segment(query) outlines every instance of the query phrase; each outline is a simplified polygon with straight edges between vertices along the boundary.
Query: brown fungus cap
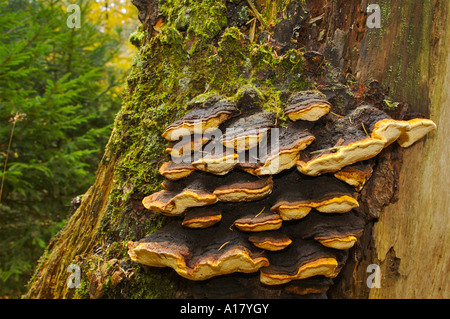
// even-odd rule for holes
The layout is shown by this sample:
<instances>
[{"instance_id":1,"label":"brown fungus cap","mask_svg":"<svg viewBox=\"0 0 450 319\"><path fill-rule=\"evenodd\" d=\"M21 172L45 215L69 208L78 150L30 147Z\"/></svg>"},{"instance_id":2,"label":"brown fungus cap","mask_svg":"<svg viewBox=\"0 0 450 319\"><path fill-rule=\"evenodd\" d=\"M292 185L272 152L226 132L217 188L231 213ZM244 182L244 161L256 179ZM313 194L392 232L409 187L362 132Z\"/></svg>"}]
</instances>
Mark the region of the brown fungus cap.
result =
<instances>
[{"instance_id":1,"label":"brown fungus cap","mask_svg":"<svg viewBox=\"0 0 450 319\"><path fill-rule=\"evenodd\" d=\"M284 249L292 243L292 240L285 234L280 232L274 231L267 231L263 232L260 232L253 235L249 236L248 240L253 243L256 247L267 250L272 251L278 251Z\"/></svg>"},{"instance_id":2,"label":"brown fungus cap","mask_svg":"<svg viewBox=\"0 0 450 319\"><path fill-rule=\"evenodd\" d=\"M272 191L273 185L272 176L259 179L244 173L231 173L232 175L228 178L224 180L225 184L216 188L213 193L213 194L217 196L218 200L222 202L238 202L253 201L261 199L269 195Z\"/></svg>"},{"instance_id":3,"label":"brown fungus cap","mask_svg":"<svg viewBox=\"0 0 450 319\"><path fill-rule=\"evenodd\" d=\"M409 128L409 124L405 121L401 121L387 118L376 122L373 128L371 133L371 137L382 140L384 143L384 147L388 146L394 142Z\"/></svg>"},{"instance_id":4,"label":"brown fungus cap","mask_svg":"<svg viewBox=\"0 0 450 319\"><path fill-rule=\"evenodd\" d=\"M225 148L220 142L212 141L205 145L202 157L192 162L193 167L198 170L204 171L212 174L219 175L224 175L231 171L236 165L238 161L238 154L234 150L230 148Z\"/></svg>"},{"instance_id":5,"label":"brown fungus cap","mask_svg":"<svg viewBox=\"0 0 450 319\"><path fill-rule=\"evenodd\" d=\"M426 119L413 119L406 122L409 124L409 128L401 135L397 141L401 147L407 148L413 144L417 141L421 139L427 134L437 128L436 124L432 120Z\"/></svg>"},{"instance_id":6,"label":"brown fungus cap","mask_svg":"<svg viewBox=\"0 0 450 319\"><path fill-rule=\"evenodd\" d=\"M372 175L374 163L371 161L366 161L362 162L359 162L349 166L347 166L342 169L334 174L336 178L354 187L357 191L361 191L361 190Z\"/></svg>"},{"instance_id":7,"label":"brown fungus cap","mask_svg":"<svg viewBox=\"0 0 450 319\"><path fill-rule=\"evenodd\" d=\"M312 176L316 176L324 173L335 172L340 170L346 166L375 157L386 147L398 139L401 146L406 146L420 138L436 127L433 122L429 120L419 119L408 121L400 121L391 119L386 113L374 107L367 105L363 105L352 111L348 116L339 118L320 132L313 133L316 137L316 142L308 151L297 163L297 168L301 173ZM410 142L403 142L407 139L408 133L411 137ZM416 129L411 128L416 124Z\"/></svg>"},{"instance_id":8,"label":"brown fungus cap","mask_svg":"<svg viewBox=\"0 0 450 319\"><path fill-rule=\"evenodd\" d=\"M333 283L333 279L321 276L315 276L304 279L298 280L294 280L285 285L284 290L291 294L303 296L303 295L318 294L327 292L330 287Z\"/></svg>"},{"instance_id":9,"label":"brown fungus cap","mask_svg":"<svg viewBox=\"0 0 450 319\"><path fill-rule=\"evenodd\" d=\"M169 143L165 149L166 153L170 154L172 159L176 158L176 159L184 157L190 157L193 151L200 151L202 148L209 140L207 135L196 134L191 136L185 136L181 139L177 141L173 141Z\"/></svg>"},{"instance_id":10,"label":"brown fungus cap","mask_svg":"<svg viewBox=\"0 0 450 319\"><path fill-rule=\"evenodd\" d=\"M297 163L297 168L301 173L312 176L316 176L330 172L335 172L346 166L354 163L372 158L381 152L385 144L380 140L368 138L355 142L349 143L339 148L336 153L330 152L322 153L322 155L306 161L300 159Z\"/></svg>"},{"instance_id":11,"label":"brown fungus cap","mask_svg":"<svg viewBox=\"0 0 450 319\"><path fill-rule=\"evenodd\" d=\"M192 280L203 280L222 275L238 272L249 273L258 271L261 267L270 265L263 251L253 246L246 238L244 233L230 229L232 218L224 213L221 227L214 226L200 230L181 227L179 220L172 222L138 242L128 242L128 254L133 261L146 265L156 267L171 267L182 277Z\"/></svg>"},{"instance_id":12,"label":"brown fungus cap","mask_svg":"<svg viewBox=\"0 0 450 319\"><path fill-rule=\"evenodd\" d=\"M283 220L302 219L313 209L323 213L345 213L359 206L358 201L355 197L352 189L338 180L330 176L322 176L315 178L306 177L293 170L292 170L274 179L273 204L270 209L271 211L279 214Z\"/></svg>"},{"instance_id":13,"label":"brown fungus cap","mask_svg":"<svg viewBox=\"0 0 450 319\"><path fill-rule=\"evenodd\" d=\"M257 232L269 230L275 230L281 228L282 224L282 220L280 216L276 214L269 212L264 212L262 213L258 213L245 216L236 220L234 224L238 229L242 231L253 232Z\"/></svg>"},{"instance_id":14,"label":"brown fungus cap","mask_svg":"<svg viewBox=\"0 0 450 319\"><path fill-rule=\"evenodd\" d=\"M193 208L189 209L184 218L181 224L183 227L194 228L206 228L212 226L221 221L222 217L222 212L216 208L210 207L202 207L198 208Z\"/></svg>"},{"instance_id":15,"label":"brown fungus cap","mask_svg":"<svg viewBox=\"0 0 450 319\"><path fill-rule=\"evenodd\" d=\"M295 165L299 157L300 152L310 145L315 140L314 136L308 131L308 126L300 122L290 122L284 127L278 130L278 136L272 136L275 132L271 133L270 142L266 140L267 146L267 150L266 154L262 154L263 152L260 147L258 160L251 163L240 160L239 168L249 173L257 176L264 175L274 175L291 168ZM272 144L272 141L276 141L277 142Z\"/></svg>"},{"instance_id":16,"label":"brown fungus cap","mask_svg":"<svg viewBox=\"0 0 450 319\"><path fill-rule=\"evenodd\" d=\"M292 95L288 102L288 105L284 111L285 114L293 121L301 120L308 121L316 121L325 115L329 113L331 109L331 105L326 99L325 95L318 91L302 91L304 92L299 92Z\"/></svg>"},{"instance_id":17,"label":"brown fungus cap","mask_svg":"<svg viewBox=\"0 0 450 319\"><path fill-rule=\"evenodd\" d=\"M207 191L211 193L221 202L241 202L256 201L265 198L271 194L273 187L272 175L260 178L240 171L234 171L222 176L209 174L205 172L195 171L189 176L183 179L175 181L171 180L166 180L161 184L165 190L174 193L181 193L187 189L197 189Z\"/></svg>"},{"instance_id":18,"label":"brown fungus cap","mask_svg":"<svg viewBox=\"0 0 450 319\"><path fill-rule=\"evenodd\" d=\"M210 106L198 108L190 111L184 116L167 127L162 134L164 138L170 141L178 141L182 136L191 135L195 133L200 134L207 133L218 128L220 124L229 119L235 110L235 105L225 101L219 101Z\"/></svg>"},{"instance_id":19,"label":"brown fungus cap","mask_svg":"<svg viewBox=\"0 0 450 319\"><path fill-rule=\"evenodd\" d=\"M293 280L303 279L318 276L324 276L328 278L333 278L338 275L343 262L346 259L348 252L327 248L313 240L304 240L295 238L290 246L283 250L276 252L268 252L268 257L270 262L269 266L265 267L260 270L260 280L263 284L270 285L279 285L287 283Z\"/></svg>"},{"instance_id":20,"label":"brown fungus cap","mask_svg":"<svg viewBox=\"0 0 450 319\"><path fill-rule=\"evenodd\" d=\"M344 213L358 206L357 200L352 197L345 195L341 196L337 195L332 195L327 199L312 201L314 200L295 201L281 201L272 207L271 210L280 214L283 220L301 219L308 215L313 208L324 213Z\"/></svg>"},{"instance_id":21,"label":"brown fungus cap","mask_svg":"<svg viewBox=\"0 0 450 319\"><path fill-rule=\"evenodd\" d=\"M184 178L176 180L166 180L161 183L164 189L172 191L181 191L186 188L199 188L204 190L213 191L217 186L218 188L218 183L223 183L223 179L218 179L217 176L209 174L205 172L194 170L190 175Z\"/></svg>"},{"instance_id":22,"label":"brown fungus cap","mask_svg":"<svg viewBox=\"0 0 450 319\"><path fill-rule=\"evenodd\" d=\"M145 208L169 216L178 216L183 215L188 208L211 205L217 202L217 197L213 194L200 188L186 188L181 191L174 191L162 190L144 198L142 202Z\"/></svg>"},{"instance_id":23,"label":"brown fungus cap","mask_svg":"<svg viewBox=\"0 0 450 319\"><path fill-rule=\"evenodd\" d=\"M261 111L247 116L236 117L234 121L232 119L226 127L226 130L220 139L224 146L228 148L233 148L239 151L247 150L257 146L267 134L271 127L274 127L276 118L274 113Z\"/></svg>"},{"instance_id":24,"label":"brown fungus cap","mask_svg":"<svg viewBox=\"0 0 450 319\"><path fill-rule=\"evenodd\" d=\"M322 244L323 246L339 250L351 248L357 241L363 233L365 225L365 221L360 213L353 209L352 211L345 214L340 214L324 215L316 212L312 212L304 219L298 222L297 226L287 230L293 237L293 232L297 236L303 239L313 239Z\"/></svg>"},{"instance_id":25,"label":"brown fungus cap","mask_svg":"<svg viewBox=\"0 0 450 319\"><path fill-rule=\"evenodd\" d=\"M159 170L160 174L170 180L176 180L184 178L190 175L196 169L189 163L176 163L172 161L171 161L163 163Z\"/></svg>"},{"instance_id":26,"label":"brown fungus cap","mask_svg":"<svg viewBox=\"0 0 450 319\"><path fill-rule=\"evenodd\" d=\"M312 132L317 140L306 151L297 163L297 168L301 173L312 176L316 176L330 172L335 172L346 166L374 157L379 154L384 147L388 137L384 138L377 135L375 137L370 134L377 123L390 118L385 113L371 106L360 106L349 114L348 116L336 119L329 126L317 128L318 132ZM381 135L383 130L377 130Z\"/></svg>"}]
</instances>

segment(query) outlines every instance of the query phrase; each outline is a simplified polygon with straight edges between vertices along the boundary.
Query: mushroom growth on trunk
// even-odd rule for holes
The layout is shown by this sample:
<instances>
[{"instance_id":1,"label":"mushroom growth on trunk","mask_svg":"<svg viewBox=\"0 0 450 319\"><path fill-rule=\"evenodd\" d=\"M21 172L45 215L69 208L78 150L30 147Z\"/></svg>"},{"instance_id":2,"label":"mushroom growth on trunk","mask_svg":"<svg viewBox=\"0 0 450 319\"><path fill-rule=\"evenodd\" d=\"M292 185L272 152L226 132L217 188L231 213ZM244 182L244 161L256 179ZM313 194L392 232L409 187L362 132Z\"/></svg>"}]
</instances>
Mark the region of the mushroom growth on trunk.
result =
<instances>
[{"instance_id":1,"label":"mushroom growth on trunk","mask_svg":"<svg viewBox=\"0 0 450 319\"><path fill-rule=\"evenodd\" d=\"M324 94L318 91L295 92L288 101L284 123L272 113L251 105L239 108L224 98L218 97L191 111L164 131L163 135L170 143L166 151L172 152L172 161L163 164L160 171L167 179L162 185L164 189L142 199L144 206L152 212L172 216L173 220L165 226L139 241L128 243L128 253L132 260L148 266L173 268L179 275L193 281L203 281L214 277L236 273L259 273L260 285L267 287L277 286L288 293L301 295L326 291L345 264L350 250L362 235L367 220L360 209L360 192L373 173L374 165L372 161L383 149L396 141L403 147L408 147L437 127L428 119L395 120L373 105L360 105L337 117L332 113L333 107Z\"/></svg>"}]
</instances>

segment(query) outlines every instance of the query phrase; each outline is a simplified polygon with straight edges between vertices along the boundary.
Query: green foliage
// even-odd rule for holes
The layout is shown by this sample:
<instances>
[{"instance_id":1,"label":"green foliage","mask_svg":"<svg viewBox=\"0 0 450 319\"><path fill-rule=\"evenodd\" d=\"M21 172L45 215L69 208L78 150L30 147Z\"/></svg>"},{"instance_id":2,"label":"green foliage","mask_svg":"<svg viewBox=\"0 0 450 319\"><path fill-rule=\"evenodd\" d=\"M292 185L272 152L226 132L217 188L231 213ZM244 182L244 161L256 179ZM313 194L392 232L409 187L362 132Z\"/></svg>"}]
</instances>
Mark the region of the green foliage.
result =
<instances>
[{"instance_id":1,"label":"green foliage","mask_svg":"<svg viewBox=\"0 0 450 319\"><path fill-rule=\"evenodd\" d=\"M1 165L0 178L4 179L0 203L0 295L15 295L22 291L38 258L42 253L49 240L63 225L68 214L71 199L85 192L94 180L94 174L111 129L114 115L120 105L120 91L118 84L122 82L122 75L108 64L118 53L118 34L99 32L98 28L86 18L89 11L89 0L77 1L81 8L81 29L68 28L66 21L69 15L60 1L51 0L35 1L16 0L12 1L0 0L0 161ZM6 170L2 171L6 159Z\"/></svg>"}]
</instances>

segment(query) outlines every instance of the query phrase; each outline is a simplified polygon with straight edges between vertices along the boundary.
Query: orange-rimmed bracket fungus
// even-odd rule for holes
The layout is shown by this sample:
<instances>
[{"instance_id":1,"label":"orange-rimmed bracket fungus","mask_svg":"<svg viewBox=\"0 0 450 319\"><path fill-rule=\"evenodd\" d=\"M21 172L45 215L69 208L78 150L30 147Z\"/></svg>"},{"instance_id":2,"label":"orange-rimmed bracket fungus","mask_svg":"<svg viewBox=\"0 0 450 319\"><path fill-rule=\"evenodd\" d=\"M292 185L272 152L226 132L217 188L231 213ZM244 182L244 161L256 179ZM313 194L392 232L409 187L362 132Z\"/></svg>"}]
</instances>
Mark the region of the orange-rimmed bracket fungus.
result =
<instances>
[{"instance_id":1,"label":"orange-rimmed bracket fungus","mask_svg":"<svg viewBox=\"0 0 450 319\"><path fill-rule=\"evenodd\" d=\"M176 121L167 127L162 134L163 137L169 141L176 141L184 136L196 134L202 134L210 132L218 128L220 124L229 119L235 109L235 105L224 101L219 101L208 107L201 107L190 111L183 117L179 120Z\"/></svg>"},{"instance_id":2,"label":"orange-rimmed bracket fungus","mask_svg":"<svg viewBox=\"0 0 450 319\"><path fill-rule=\"evenodd\" d=\"M347 116L336 119L329 125L324 127L321 131L314 134L316 138L315 143L300 159L297 163L297 167L300 172L307 175L314 176L320 175L324 173L336 172L347 166L375 157L386 147L395 141L398 141L400 145L409 146L437 127L432 121L424 119L421 120L417 119L406 121L392 119L384 112L370 105L362 105L350 112Z\"/></svg>"},{"instance_id":3,"label":"orange-rimmed bracket fungus","mask_svg":"<svg viewBox=\"0 0 450 319\"><path fill-rule=\"evenodd\" d=\"M330 112L331 108L331 104L327 100L324 94L319 91L304 91L293 94L288 102L288 105L284 111L290 120L295 121L301 120L306 121L316 121L322 117Z\"/></svg>"}]
</instances>

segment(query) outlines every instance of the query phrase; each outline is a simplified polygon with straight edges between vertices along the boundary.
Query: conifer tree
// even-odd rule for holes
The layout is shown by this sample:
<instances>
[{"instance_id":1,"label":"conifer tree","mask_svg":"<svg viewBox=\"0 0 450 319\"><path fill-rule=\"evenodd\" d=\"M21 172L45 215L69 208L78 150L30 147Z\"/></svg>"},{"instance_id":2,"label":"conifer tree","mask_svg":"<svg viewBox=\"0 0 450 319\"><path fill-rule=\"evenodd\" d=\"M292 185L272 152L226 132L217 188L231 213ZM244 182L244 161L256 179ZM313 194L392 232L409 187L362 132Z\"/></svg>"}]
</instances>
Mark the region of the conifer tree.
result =
<instances>
[{"instance_id":1,"label":"conifer tree","mask_svg":"<svg viewBox=\"0 0 450 319\"><path fill-rule=\"evenodd\" d=\"M70 210L71 199L85 192L92 183L94 173L109 135L114 115L120 104L120 85L124 76L108 63L117 56L119 47L119 34L113 30L103 33L89 17L91 3L84 0L76 2L80 7L81 28L70 28L66 22L70 14L62 1L48 0L41 1L9 0L0 0L0 173L1 182L0 199L0 247L0 295L13 295L23 290L37 259L42 253L49 240L61 227Z\"/></svg>"}]
</instances>

